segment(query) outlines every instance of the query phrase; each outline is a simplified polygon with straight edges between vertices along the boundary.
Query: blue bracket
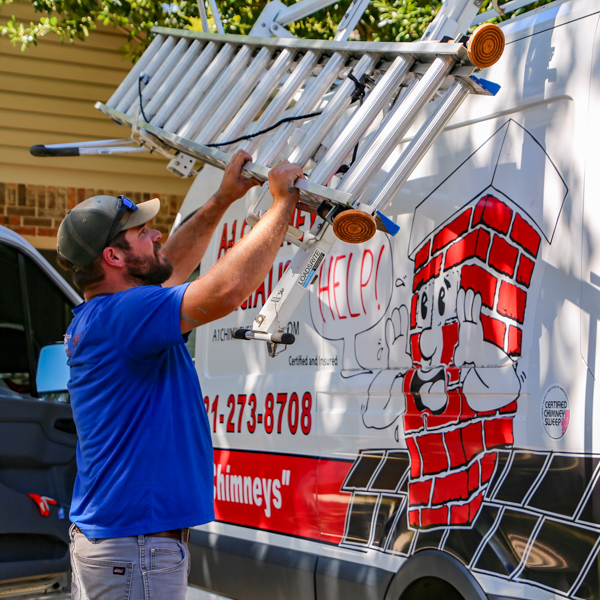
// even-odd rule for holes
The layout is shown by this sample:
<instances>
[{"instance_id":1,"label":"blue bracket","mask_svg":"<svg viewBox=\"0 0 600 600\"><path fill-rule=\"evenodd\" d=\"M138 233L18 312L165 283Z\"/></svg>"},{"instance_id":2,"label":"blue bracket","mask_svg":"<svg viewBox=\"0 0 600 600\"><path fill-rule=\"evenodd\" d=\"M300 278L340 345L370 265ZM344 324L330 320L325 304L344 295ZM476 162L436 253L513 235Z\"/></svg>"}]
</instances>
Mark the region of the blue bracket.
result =
<instances>
[{"instance_id":1,"label":"blue bracket","mask_svg":"<svg viewBox=\"0 0 600 600\"><path fill-rule=\"evenodd\" d=\"M378 210L375 211L379 217L386 230L390 235L394 236L400 231L400 226L395 223Z\"/></svg>"},{"instance_id":2,"label":"blue bracket","mask_svg":"<svg viewBox=\"0 0 600 600\"><path fill-rule=\"evenodd\" d=\"M480 77L474 76L476 75L471 75L470 78L481 87L488 92L493 96L497 94L501 87L500 85Z\"/></svg>"}]
</instances>

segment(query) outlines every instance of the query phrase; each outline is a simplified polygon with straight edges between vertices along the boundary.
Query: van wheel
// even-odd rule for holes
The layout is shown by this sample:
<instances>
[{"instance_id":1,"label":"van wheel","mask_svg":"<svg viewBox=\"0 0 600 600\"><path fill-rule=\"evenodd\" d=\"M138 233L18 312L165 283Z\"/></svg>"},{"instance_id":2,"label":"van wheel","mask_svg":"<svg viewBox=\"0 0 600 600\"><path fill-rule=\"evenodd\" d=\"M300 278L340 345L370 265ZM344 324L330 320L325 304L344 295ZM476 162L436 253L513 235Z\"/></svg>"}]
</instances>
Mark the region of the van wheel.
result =
<instances>
[{"instance_id":1,"label":"van wheel","mask_svg":"<svg viewBox=\"0 0 600 600\"><path fill-rule=\"evenodd\" d=\"M411 583L401 596L399 600L438 600L443 598L445 600L464 600L463 596L451 585L442 579L432 577L423 577Z\"/></svg>"}]
</instances>

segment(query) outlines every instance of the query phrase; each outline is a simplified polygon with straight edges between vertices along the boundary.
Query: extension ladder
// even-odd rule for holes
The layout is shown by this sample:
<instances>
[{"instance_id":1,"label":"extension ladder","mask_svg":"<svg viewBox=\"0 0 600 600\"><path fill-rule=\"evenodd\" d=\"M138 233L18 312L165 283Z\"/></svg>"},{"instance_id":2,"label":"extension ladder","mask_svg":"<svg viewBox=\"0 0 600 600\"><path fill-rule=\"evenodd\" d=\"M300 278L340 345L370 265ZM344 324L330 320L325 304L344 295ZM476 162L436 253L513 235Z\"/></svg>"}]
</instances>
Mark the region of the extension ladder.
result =
<instances>
[{"instance_id":1,"label":"extension ladder","mask_svg":"<svg viewBox=\"0 0 600 600\"><path fill-rule=\"evenodd\" d=\"M298 208L321 216L307 233L290 227L285 238L300 249L249 330L238 331L237 338L267 340L271 357L275 355L278 343L293 343L293 337L282 330L281 324L287 322L337 238L354 244L369 240L378 229L395 236L399 227L384 215L385 209L468 94L496 94L498 87L474 75L478 70L495 63L503 53L504 41L500 28L486 23L466 43L451 42L372 43L266 38L155 28L155 39L106 104L96 103L96 107L113 120L132 128L132 140L139 146L162 154L170 159L169 168L179 176L191 176L196 159L224 170L235 150L241 147L252 154L254 160L244 165L244 175L266 182L270 168L283 158L301 165L307 176L294 183L301 193ZM441 95L439 102L373 195L365 194L370 182L429 102ZM264 184L250 210L247 221L252 225L259 219L268 203ZM337 124L343 127L328 150L321 143ZM37 147L41 155L52 147ZM269 133L247 137L270 128Z\"/></svg>"}]
</instances>

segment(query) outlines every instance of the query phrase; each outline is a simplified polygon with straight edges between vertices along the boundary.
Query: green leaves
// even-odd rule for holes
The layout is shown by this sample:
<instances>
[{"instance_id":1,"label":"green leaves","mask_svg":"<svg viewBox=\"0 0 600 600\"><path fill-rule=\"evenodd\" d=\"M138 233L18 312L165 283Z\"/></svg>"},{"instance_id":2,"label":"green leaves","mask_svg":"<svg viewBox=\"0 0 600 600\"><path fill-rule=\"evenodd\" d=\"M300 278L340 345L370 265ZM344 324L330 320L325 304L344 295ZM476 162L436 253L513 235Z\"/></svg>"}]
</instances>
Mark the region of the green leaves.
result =
<instances>
[{"instance_id":1,"label":"green leaves","mask_svg":"<svg viewBox=\"0 0 600 600\"><path fill-rule=\"evenodd\" d=\"M157 26L202 30L197 1L185 0L16 0L21 1L31 1L35 11L40 14L39 22L19 23L13 16L0 33L9 37L14 45L21 44L22 50L36 44L39 38L50 33L58 34L63 41L85 40L98 24L111 25L127 32L129 40L122 49L125 55L135 63L152 39L151 28ZM441 5L441 0L372 0L350 39L370 41L412 41L420 38ZM338 24L352 0L341 0L336 3L288 27L293 34L301 38L332 39ZM226 33L247 34L266 4L266 0L216 0ZM554 0L539 0L533 4L513 13L493 20L501 21ZM491 9L491 0L484 0L481 11ZM215 32L214 22L208 9L210 30ZM0 7L11 4L14 0L0 0ZM295 0L282 0L286 4L293 4Z\"/></svg>"}]
</instances>

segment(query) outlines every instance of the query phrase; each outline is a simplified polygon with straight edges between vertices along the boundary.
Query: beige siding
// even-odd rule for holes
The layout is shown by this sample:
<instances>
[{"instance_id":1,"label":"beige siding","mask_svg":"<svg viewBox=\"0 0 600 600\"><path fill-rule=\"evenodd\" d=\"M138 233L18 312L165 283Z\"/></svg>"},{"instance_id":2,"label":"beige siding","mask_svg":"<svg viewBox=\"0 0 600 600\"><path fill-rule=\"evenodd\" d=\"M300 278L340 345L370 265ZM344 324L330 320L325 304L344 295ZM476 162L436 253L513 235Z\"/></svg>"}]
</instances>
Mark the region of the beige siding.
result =
<instances>
[{"instance_id":1,"label":"beige siding","mask_svg":"<svg viewBox=\"0 0 600 600\"><path fill-rule=\"evenodd\" d=\"M139 196L159 196L166 199L161 228L166 231L180 202L191 184L191 179L179 179L166 170L167 159L149 155L80 157L64 158L35 158L28 153L31 145L129 137L129 130L111 121L94 108L95 101L106 102L130 69L131 64L118 49L127 42L127 34L112 27L99 26L85 42L61 43L57 35L51 34L42 39L38 45L22 52L5 37L0 36L0 185L0 222L24 234L39 247L51 247L56 227L69 205L67 198L83 199L86 190L112 190ZM36 18L28 1L0 7L0 29L12 15L27 22ZM46 197L55 197L57 189L65 199L64 206L49 208ZM32 219L45 219L43 231L33 224ZM37 190L29 193L8 193L9 189ZM27 208L29 214L18 214L19 208ZM32 194L38 199L32 207ZM23 205L19 205L19 197L23 198Z\"/></svg>"}]
</instances>

